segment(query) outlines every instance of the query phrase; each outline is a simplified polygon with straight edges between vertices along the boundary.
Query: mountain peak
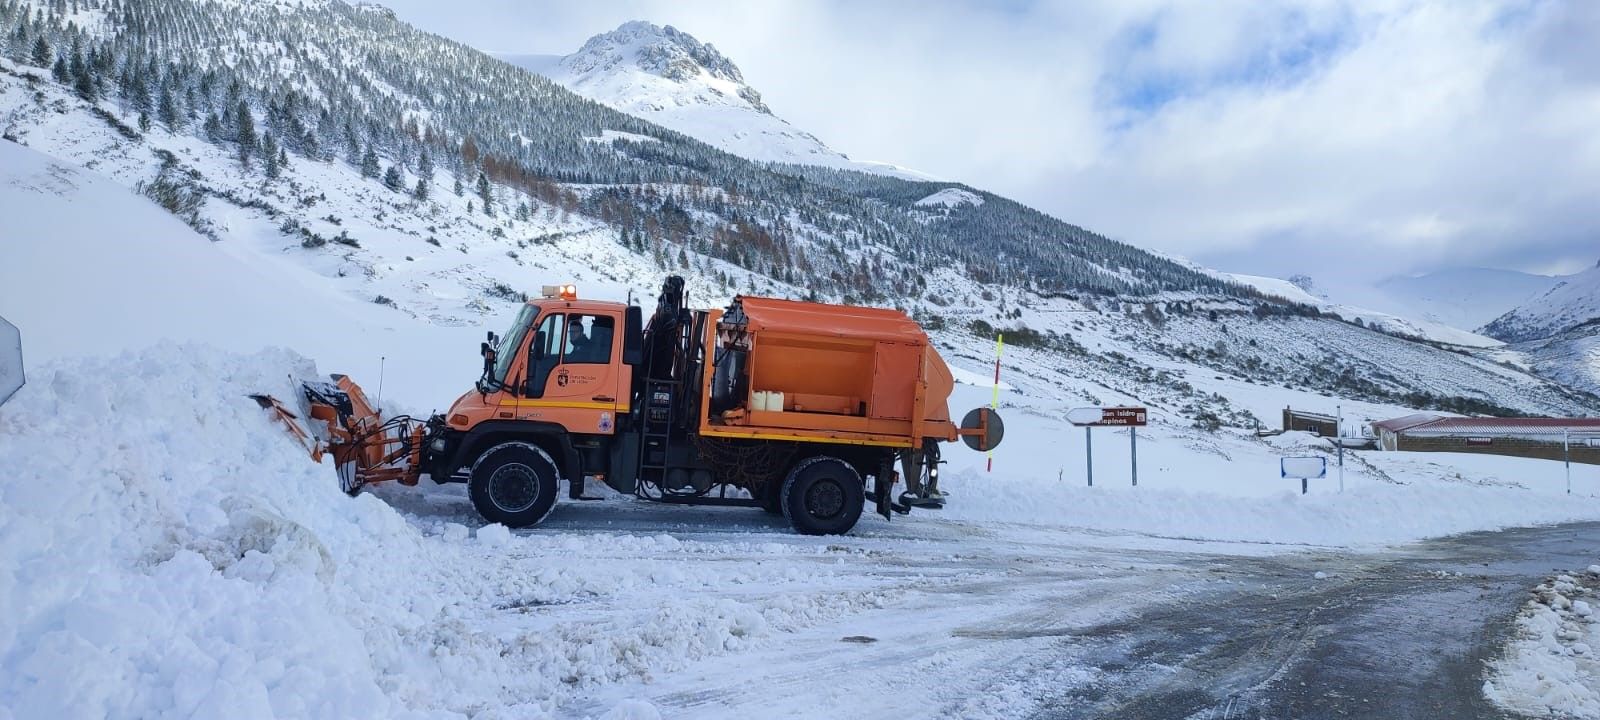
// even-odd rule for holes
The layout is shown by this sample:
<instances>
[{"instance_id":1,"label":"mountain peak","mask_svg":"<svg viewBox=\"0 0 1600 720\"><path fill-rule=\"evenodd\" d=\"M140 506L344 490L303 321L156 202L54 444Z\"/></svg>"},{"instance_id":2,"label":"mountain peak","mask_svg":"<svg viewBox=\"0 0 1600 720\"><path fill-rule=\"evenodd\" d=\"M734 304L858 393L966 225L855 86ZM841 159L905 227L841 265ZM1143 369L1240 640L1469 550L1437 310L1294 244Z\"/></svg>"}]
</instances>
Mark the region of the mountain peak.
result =
<instances>
[{"instance_id":1,"label":"mountain peak","mask_svg":"<svg viewBox=\"0 0 1600 720\"><path fill-rule=\"evenodd\" d=\"M578 83L604 76L640 72L667 80L696 96L690 102L714 105L726 104L743 105L765 114L770 114L759 93L747 85L739 68L715 47L669 25L662 27L646 21L635 20L624 23L615 30L591 37L579 51L561 60L562 69Z\"/></svg>"},{"instance_id":2,"label":"mountain peak","mask_svg":"<svg viewBox=\"0 0 1600 720\"><path fill-rule=\"evenodd\" d=\"M716 47L674 27L635 20L589 39L578 51L566 56L499 54L502 59L546 77L579 94L623 112L648 120L750 160L841 168L916 180L937 179L887 163L859 163L832 149L816 137L793 126L773 113L754 89L747 85L740 69Z\"/></svg>"}]
</instances>

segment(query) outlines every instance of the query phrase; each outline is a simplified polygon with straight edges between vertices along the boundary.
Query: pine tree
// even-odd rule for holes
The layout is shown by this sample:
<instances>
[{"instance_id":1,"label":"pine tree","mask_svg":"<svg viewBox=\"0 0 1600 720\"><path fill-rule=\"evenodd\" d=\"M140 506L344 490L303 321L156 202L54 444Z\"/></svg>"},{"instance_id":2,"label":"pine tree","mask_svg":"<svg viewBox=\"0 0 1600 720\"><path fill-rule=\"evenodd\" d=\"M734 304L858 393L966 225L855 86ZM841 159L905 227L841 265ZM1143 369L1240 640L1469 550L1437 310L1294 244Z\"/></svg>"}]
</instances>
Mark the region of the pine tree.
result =
<instances>
[{"instance_id":1,"label":"pine tree","mask_svg":"<svg viewBox=\"0 0 1600 720\"><path fill-rule=\"evenodd\" d=\"M379 172L379 162L377 154L372 146L368 145L364 153L361 158L360 169L362 177L367 179L376 178Z\"/></svg>"},{"instance_id":2,"label":"pine tree","mask_svg":"<svg viewBox=\"0 0 1600 720\"><path fill-rule=\"evenodd\" d=\"M261 146L262 154L264 159L266 176L270 179L277 179L281 176L280 155L281 151L272 133L267 131L263 136Z\"/></svg>"},{"instance_id":3,"label":"pine tree","mask_svg":"<svg viewBox=\"0 0 1600 720\"><path fill-rule=\"evenodd\" d=\"M238 145L239 158L242 165L248 166L252 155L258 147L259 140L255 128L253 116L247 104L242 99L238 104L235 114L236 132L235 138Z\"/></svg>"},{"instance_id":4,"label":"pine tree","mask_svg":"<svg viewBox=\"0 0 1600 720\"><path fill-rule=\"evenodd\" d=\"M453 192L457 197L463 196L464 192L463 184L458 174L454 179Z\"/></svg>"},{"instance_id":5,"label":"pine tree","mask_svg":"<svg viewBox=\"0 0 1600 720\"><path fill-rule=\"evenodd\" d=\"M182 119L177 106L177 102L168 85L163 85L157 107L157 116L161 123L171 131L176 132L181 129Z\"/></svg>"},{"instance_id":6,"label":"pine tree","mask_svg":"<svg viewBox=\"0 0 1600 720\"><path fill-rule=\"evenodd\" d=\"M391 165L385 173L383 181L384 185L390 190L396 192L401 192L404 188L404 181L398 165Z\"/></svg>"},{"instance_id":7,"label":"pine tree","mask_svg":"<svg viewBox=\"0 0 1600 720\"><path fill-rule=\"evenodd\" d=\"M486 175L481 170L478 175L477 188L477 193L482 202L483 212L487 215L492 217L494 214L492 206L492 188Z\"/></svg>"},{"instance_id":8,"label":"pine tree","mask_svg":"<svg viewBox=\"0 0 1600 720\"><path fill-rule=\"evenodd\" d=\"M419 201L426 201L429 197L429 184L426 177L419 177L412 194L413 198Z\"/></svg>"},{"instance_id":9,"label":"pine tree","mask_svg":"<svg viewBox=\"0 0 1600 720\"><path fill-rule=\"evenodd\" d=\"M204 132L207 139L214 143L221 143L224 139L224 132L222 123L218 116L214 113L209 113L204 123Z\"/></svg>"},{"instance_id":10,"label":"pine tree","mask_svg":"<svg viewBox=\"0 0 1600 720\"><path fill-rule=\"evenodd\" d=\"M34 45L32 52L32 64L39 67L46 67L51 65L52 61L55 57L55 52L45 37L40 35Z\"/></svg>"},{"instance_id":11,"label":"pine tree","mask_svg":"<svg viewBox=\"0 0 1600 720\"><path fill-rule=\"evenodd\" d=\"M73 79L65 59L58 57L52 67L52 78L57 82L64 85L71 85Z\"/></svg>"},{"instance_id":12,"label":"pine tree","mask_svg":"<svg viewBox=\"0 0 1600 720\"><path fill-rule=\"evenodd\" d=\"M92 102L97 99L97 90L89 67L81 53L73 53L69 66L70 72L73 77L73 86L78 95L83 99Z\"/></svg>"},{"instance_id":13,"label":"pine tree","mask_svg":"<svg viewBox=\"0 0 1600 720\"><path fill-rule=\"evenodd\" d=\"M141 131L147 133L150 131L152 122L148 112L141 112L138 117L138 125Z\"/></svg>"},{"instance_id":14,"label":"pine tree","mask_svg":"<svg viewBox=\"0 0 1600 720\"><path fill-rule=\"evenodd\" d=\"M417 174L424 180L431 182L434 171L434 164L428 152L425 149L421 154L417 164Z\"/></svg>"}]
</instances>

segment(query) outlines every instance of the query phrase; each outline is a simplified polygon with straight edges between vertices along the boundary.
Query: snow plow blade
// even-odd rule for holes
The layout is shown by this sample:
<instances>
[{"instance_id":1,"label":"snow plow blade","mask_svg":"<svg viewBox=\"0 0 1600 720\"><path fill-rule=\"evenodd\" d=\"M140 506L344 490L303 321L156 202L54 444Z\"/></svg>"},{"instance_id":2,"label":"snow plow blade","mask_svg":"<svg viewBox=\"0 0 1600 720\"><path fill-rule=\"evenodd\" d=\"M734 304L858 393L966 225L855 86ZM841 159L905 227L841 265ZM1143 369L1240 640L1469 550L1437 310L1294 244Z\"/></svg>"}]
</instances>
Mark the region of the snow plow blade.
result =
<instances>
[{"instance_id":1,"label":"snow plow blade","mask_svg":"<svg viewBox=\"0 0 1600 720\"><path fill-rule=\"evenodd\" d=\"M260 407L269 412L306 451L314 462L320 463L325 454L333 457L341 490L353 496L369 483L397 480L405 485L415 485L420 477L421 455L426 427L408 416L399 416L385 420L380 411L372 407L361 388L346 376L335 374L330 381L302 381L301 389L307 423L303 426L298 415L274 396L263 394L250 395Z\"/></svg>"}]
</instances>

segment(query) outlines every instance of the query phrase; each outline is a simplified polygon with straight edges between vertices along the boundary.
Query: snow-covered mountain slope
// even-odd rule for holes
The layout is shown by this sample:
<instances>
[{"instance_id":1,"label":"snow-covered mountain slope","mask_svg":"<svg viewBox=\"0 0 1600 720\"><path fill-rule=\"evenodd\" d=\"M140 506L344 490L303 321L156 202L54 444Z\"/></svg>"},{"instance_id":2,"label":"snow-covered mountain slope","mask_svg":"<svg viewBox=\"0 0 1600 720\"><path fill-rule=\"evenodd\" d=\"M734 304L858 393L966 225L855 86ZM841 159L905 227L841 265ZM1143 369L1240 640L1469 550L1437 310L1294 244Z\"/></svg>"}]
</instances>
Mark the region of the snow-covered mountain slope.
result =
<instances>
[{"instance_id":1,"label":"snow-covered mountain slope","mask_svg":"<svg viewBox=\"0 0 1600 720\"><path fill-rule=\"evenodd\" d=\"M915 180L936 180L930 176L882 162L855 162L825 145L821 140L775 116L756 90L747 84L739 68L713 46L669 25L664 27L642 21L629 21L612 31L591 37L577 52L566 56L499 54L499 58L545 76L586 97L711 144L727 152L756 161L813 165L877 173Z\"/></svg>"},{"instance_id":2,"label":"snow-covered mountain slope","mask_svg":"<svg viewBox=\"0 0 1600 720\"><path fill-rule=\"evenodd\" d=\"M1483 348L1501 345L1501 341L1438 322L1404 317L1384 312L1333 302L1328 298L1310 293L1289 281L1276 278L1225 272L1226 277L1257 289L1266 294L1315 307L1322 311L1390 333L1454 345Z\"/></svg>"},{"instance_id":3,"label":"snow-covered mountain slope","mask_svg":"<svg viewBox=\"0 0 1600 720\"><path fill-rule=\"evenodd\" d=\"M561 144L566 124L547 126L556 155L530 154L534 167L568 157L582 177L610 182L554 182L523 174L504 160L477 156L491 141L456 146L404 122L392 133L363 121L278 154L273 164L238 139L243 117L275 132L304 121L284 108L308 105L310 96L265 90L251 100L228 100L228 84L172 66L162 82L196 97L181 103L206 121L168 120L141 109L133 88L125 102L112 86L89 96L49 79L44 69L0 62L0 131L36 149L162 199L191 226L261 266L283 270L289 288L308 283L396 316L434 326L497 330L523 293L544 283L577 281L586 296L619 299L651 293L668 272L688 275L694 304L716 307L740 291L902 306L955 343L1003 329L1011 342L1039 346L1081 378L1045 380L1041 387L1074 387L1083 397L1118 392L1200 423L1249 426L1272 415L1275 400L1245 408L1206 388L1220 375L1244 386L1289 384L1282 399L1297 404L1322 394L1396 406L1469 412L1583 412L1591 400L1490 361L1356 328L1176 262L1104 238L980 190L800 166L784 177L584 101L549 109L552 114L587 112L571 147ZM339 355L297 345L330 367L370 378L375 357L390 357L390 394L424 409L449 400L459 389L456 371L429 376L430 355L411 351L397 333L394 343L342 343ZM306 45L353 41L331 29L348 29L370 53L396 52L389 34L367 38L371 29L404 34L380 13L345 18L330 4L313 16L259 14L230 19L231 32L300 33ZM430 55L434 38L407 45L407 65L476 82L455 54ZM528 101L571 94L487 58L478 71L528 85ZM470 342L427 343L463 367L473 362ZM379 95L363 101L417 107L424 101ZM1250 341L1261 348L1228 355L1216 349ZM679 181L622 182L657 172ZM317 86L327 96L350 90L336 83ZM742 188L737 197L723 193L720 177ZM495 116L479 113L459 120L487 125ZM392 70L351 60L350 71ZM236 131L211 131L223 116ZM444 106L429 122L456 117ZM712 174L684 173L682 161ZM1008 248L996 254L976 239Z\"/></svg>"},{"instance_id":4,"label":"snow-covered mountain slope","mask_svg":"<svg viewBox=\"0 0 1600 720\"><path fill-rule=\"evenodd\" d=\"M1591 322L1565 330L1554 335L1513 345L1523 362L1540 375L1588 392L1600 394L1600 322Z\"/></svg>"},{"instance_id":5,"label":"snow-covered mountain slope","mask_svg":"<svg viewBox=\"0 0 1600 720\"><path fill-rule=\"evenodd\" d=\"M1560 278L1510 270L1485 268L1459 268L1436 271L1420 275L1391 277L1376 284L1377 293L1374 300L1357 299L1381 310L1464 329L1477 329L1524 302L1551 288Z\"/></svg>"},{"instance_id":6,"label":"snow-covered mountain slope","mask_svg":"<svg viewBox=\"0 0 1600 720\"><path fill-rule=\"evenodd\" d=\"M1489 323L1482 329L1485 333L1509 341L1525 341L1547 337L1575 327L1600 320L1600 262L1592 267L1579 273L1561 278L1552 288L1530 299Z\"/></svg>"}]
</instances>

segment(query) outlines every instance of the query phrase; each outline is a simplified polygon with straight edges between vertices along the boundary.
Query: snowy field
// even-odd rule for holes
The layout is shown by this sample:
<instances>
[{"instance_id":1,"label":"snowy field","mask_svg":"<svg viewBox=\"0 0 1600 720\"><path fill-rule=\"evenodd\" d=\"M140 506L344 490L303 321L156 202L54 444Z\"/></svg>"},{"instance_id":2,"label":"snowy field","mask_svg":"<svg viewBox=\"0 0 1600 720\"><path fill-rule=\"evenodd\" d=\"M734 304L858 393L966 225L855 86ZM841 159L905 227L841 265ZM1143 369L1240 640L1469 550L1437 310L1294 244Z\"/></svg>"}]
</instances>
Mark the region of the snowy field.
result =
<instances>
[{"instance_id":1,"label":"snowy field","mask_svg":"<svg viewBox=\"0 0 1600 720\"><path fill-rule=\"evenodd\" d=\"M1119 618L1151 603L1180 600L1215 583L1210 558L1383 553L1394 544L1475 530L1600 519L1600 466L1574 466L1570 496L1561 466L1549 462L1477 455L1349 453L1341 493L1336 468L1305 495L1277 473L1282 456L1333 456L1326 442L1296 432L1263 439L1242 429L1198 430L1183 405L1216 396L1269 421L1281 406L1319 407L1339 401L1310 391L1249 382L1160 354L1105 315L1068 315L1062 303L1023 311L1030 326L1068 328L1093 352L1118 352L1194 386L1186 392L1130 383L1084 359L1060 362L1042 350L1008 349L1001 403L1009 432L988 473L983 456L958 446L947 452L949 508L888 521L869 515L849 537L803 538L758 510L669 508L623 498L558 505L546 527L519 533L482 525L458 486L384 487L351 500L244 396L257 391L292 397L292 379L346 371L375 391L381 356L390 409L424 412L445 405L477 376L476 344L485 327L501 331L515 305L480 305L476 263L504 256L505 246L470 244L471 228L442 250L392 227L361 226L366 252L306 251L249 211L218 210L222 242L210 242L114 180L7 142L0 148L0 312L22 328L30 381L0 416L0 720L54 717L716 717L784 717L815 712L872 717L1014 717L1039 678L992 671L1046 651L1041 635ZM577 277L590 296L621 300L627 286L648 291L657 271L585 232L582 219L552 220L540 229L573 233L498 269L521 287ZM1149 400L1155 423L1138 434L1139 485L1132 487L1127 432L1095 430L1093 488L1086 483L1084 433L1062 419L1070 407ZM1475 358L1436 368L1427 350L1394 358L1441 391L1481 385L1512 398L1513 371ZM937 337L961 379L951 411L989 404L988 343L954 331ZM1509 656L1503 698L1527 696L1515 683L1553 641L1575 653L1575 601L1557 621L1530 609L1525 650ZM1310 321L1256 326L1240 319L1234 327L1275 332L1285 348L1312 343ZM1344 401L1354 421L1402 415L1405 407ZM333 168L296 170L362 202ZM1201 321L1172 320L1168 337L1201 343ZM1342 328L1328 343L1402 342ZM106 155L101 167L112 176L150 161ZM1089 682L1081 667L1056 667L1051 682ZM1572 671L1549 698L1594 676ZM403 310L369 301L375 291L400 299Z\"/></svg>"}]
</instances>

